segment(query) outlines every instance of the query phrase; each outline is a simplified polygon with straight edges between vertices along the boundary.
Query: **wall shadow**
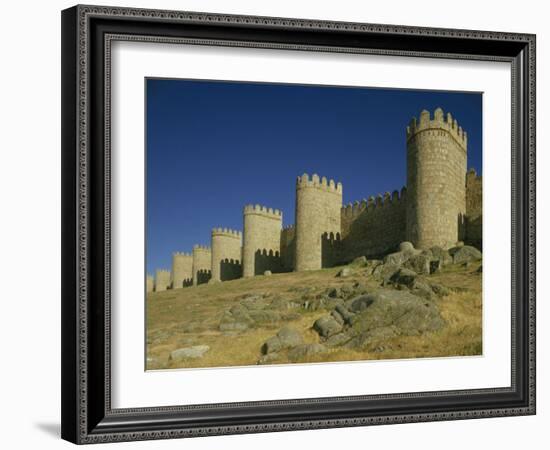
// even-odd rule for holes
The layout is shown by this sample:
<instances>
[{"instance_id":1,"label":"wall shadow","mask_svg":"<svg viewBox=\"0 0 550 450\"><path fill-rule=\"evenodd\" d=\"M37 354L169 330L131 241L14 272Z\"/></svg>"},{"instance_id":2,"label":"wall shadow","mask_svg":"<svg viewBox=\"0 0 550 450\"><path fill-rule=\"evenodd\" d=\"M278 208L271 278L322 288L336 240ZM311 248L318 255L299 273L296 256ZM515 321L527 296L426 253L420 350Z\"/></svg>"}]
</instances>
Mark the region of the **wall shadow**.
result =
<instances>
[{"instance_id":1,"label":"wall shadow","mask_svg":"<svg viewBox=\"0 0 550 450\"><path fill-rule=\"evenodd\" d=\"M242 263L238 260L230 259L225 259L220 262L220 281L226 281L236 279L242 277Z\"/></svg>"},{"instance_id":2,"label":"wall shadow","mask_svg":"<svg viewBox=\"0 0 550 450\"><path fill-rule=\"evenodd\" d=\"M326 232L321 235L321 268L327 268L332 267L338 264L342 257L342 242L340 233Z\"/></svg>"},{"instance_id":3,"label":"wall shadow","mask_svg":"<svg viewBox=\"0 0 550 450\"><path fill-rule=\"evenodd\" d=\"M211 270L201 269L197 271L197 285L206 283L210 280L211 276Z\"/></svg>"},{"instance_id":4,"label":"wall shadow","mask_svg":"<svg viewBox=\"0 0 550 450\"><path fill-rule=\"evenodd\" d=\"M263 275L265 271L269 270L273 273L279 273L283 271L283 266L280 254L280 252L276 251L263 249L263 250L258 249L255 253L254 264L254 275Z\"/></svg>"}]
</instances>

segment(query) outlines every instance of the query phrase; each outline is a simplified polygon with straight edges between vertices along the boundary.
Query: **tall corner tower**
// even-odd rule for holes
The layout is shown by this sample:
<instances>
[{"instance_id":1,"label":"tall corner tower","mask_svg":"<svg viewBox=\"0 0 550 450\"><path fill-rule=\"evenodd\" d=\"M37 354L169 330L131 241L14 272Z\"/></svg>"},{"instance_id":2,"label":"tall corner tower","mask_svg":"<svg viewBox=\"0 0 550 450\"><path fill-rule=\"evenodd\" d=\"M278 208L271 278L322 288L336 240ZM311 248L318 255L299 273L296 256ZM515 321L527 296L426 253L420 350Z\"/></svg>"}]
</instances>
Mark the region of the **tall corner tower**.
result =
<instances>
[{"instance_id":1,"label":"tall corner tower","mask_svg":"<svg viewBox=\"0 0 550 450\"><path fill-rule=\"evenodd\" d=\"M224 281L237 278L241 276L242 255L242 232L226 228L213 228L211 236L212 278L215 281Z\"/></svg>"},{"instance_id":2,"label":"tall corner tower","mask_svg":"<svg viewBox=\"0 0 550 450\"><path fill-rule=\"evenodd\" d=\"M281 265L281 260L280 253L281 247L282 213L279 209L274 209L259 205L248 205L244 207L243 216L244 227L243 246L243 276L246 277L263 274L265 270L280 271Z\"/></svg>"},{"instance_id":3,"label":"tall corner tower","mask_svg":"<svg viewBox=\"0 0 550 450\"><path fill-rule=\"evenodd\" d=\"M418 122L414 117L406 129L407 145L407 233L407 240L411 241L417 248L429 248L433 246L450 247L463 238L463 229L461 225L466 209L467 135L448 112L445 118L441 108L437 108L432 119L429 111L422 111Z\"/></svg>"},{"instance_id":4,"label":"tall corner tower","mask_svg":"<svg viewBox=\"0 0 550 450\"><path fill-rule=\"evenodd\" d=\"M321 269L323 260L322 249L322 234L328 233L341 234L341 215L343 188L341 183L336 183L332 180L328 181L325 177L320 178L317 174L313 174L310 180L306 173L296 179L296 197L295 270L300 271Z\"/></svg>"}]
</instances>

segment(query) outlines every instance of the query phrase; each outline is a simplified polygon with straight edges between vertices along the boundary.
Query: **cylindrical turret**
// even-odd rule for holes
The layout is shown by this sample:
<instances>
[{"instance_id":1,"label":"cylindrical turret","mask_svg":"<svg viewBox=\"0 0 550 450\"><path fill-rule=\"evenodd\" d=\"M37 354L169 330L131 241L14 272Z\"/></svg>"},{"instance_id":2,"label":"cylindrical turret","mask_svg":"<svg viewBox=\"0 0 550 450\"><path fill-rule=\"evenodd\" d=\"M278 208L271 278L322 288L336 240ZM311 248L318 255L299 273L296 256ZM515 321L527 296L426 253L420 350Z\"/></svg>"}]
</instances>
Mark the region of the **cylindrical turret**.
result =
<instances>
[{"instance_id":1,"label":"cylindrical turret","mask_svg":"<svg viewBox=\"0 0 550 450\"><path fill-rule=\"evenodd\" d=\"M217 281L224 281L240 277L242 269L241 263L242 259L242 236L241 232L225 228L214 228L212 231L211 244L212 266L212 280Z\"/></svg>"},{"instance_id":2,"label":"cylindrical turret","mask_svg":"<svg viewBox=\"0 0 550 450\"><path fill-rule=\"evenodd\" d=\"M244 207L243 268L243 276L246 277L262 274L267 270L274 272L281 271L280 248L280 244L282 224L282 212L276 209L268 208L258 205L248 205Z\"/></svg>"},{"instance_id":3,"label":"cylindrical turret","mask_svg":"<svg viewBox=\"0 0 550 450\"><path fill-rule=\"evenodd\" d=\"M171 274L169 270L165 270L159 269L157 271L156 269L155 280L155 292L161 292L167 290L170 286L171 278Z\"/></svg>"},{"instance_id":4,"label":"cylindrical turret","mask_svg":"<svg viewBox=\"0 0 550 450\"><path fill-rule=\"evenodd\" d=\"M450 247L463 238L462 223L466 208L465 200L466 196L465 190L467 155L467 135L448 112L445 119L442 109L437 108L432 121L427 110L422 111L419 122L414 117L407 129L407 240L411 242L418 248L429 248L433 246Z\"/></svg>"},{"instance_id":5,"label":"cylindrical turret","mask_svg":"<svg viewBox=\"0 0 550 450\"><path fill-rule=\"evenodd\" d=\"M193 277L193 255L190 253L183 253L177 252L173 254L172 263L172 289L181 288L189 282Z\"/></svg>"},{"instance_id":6,"label":"cylindrical turret","mask_svg":"<svg viewBox=\"0 0 550 450\"><path fill-rule=\"evenodd\" d=\"M209 281L211 276L211 250L209 247L198 245L193 246L193 285L203 284Z\"/></svg>"},{"instance_id":7,"label":"cylindrical turret","mask_svg":"<svg viewBox=\"0 0 550 450\"><path fill-rule=\"evenodd\" d=\"M146 293L150 293L154 291L154 278L152 275L148 274L146 276Z\"/></svg>"},{"instance_id":8,"label":"cylindrical turret","mask_svg":"<svg viewBox=\"0 0 550 450\"><path fill-rule=\"evenodd\" d=\"M315 173L309 181L309 175L305 174L297 178L296 191L296 234L295 243L296 247L295 264L296 271L313 270L321 269L323 260L322 249L322 235L326 233L332 233L339 236L341 232L342 184L336 183L332 180L328 181L324 176L321 180Z\"/></svg>"}]
</instances>

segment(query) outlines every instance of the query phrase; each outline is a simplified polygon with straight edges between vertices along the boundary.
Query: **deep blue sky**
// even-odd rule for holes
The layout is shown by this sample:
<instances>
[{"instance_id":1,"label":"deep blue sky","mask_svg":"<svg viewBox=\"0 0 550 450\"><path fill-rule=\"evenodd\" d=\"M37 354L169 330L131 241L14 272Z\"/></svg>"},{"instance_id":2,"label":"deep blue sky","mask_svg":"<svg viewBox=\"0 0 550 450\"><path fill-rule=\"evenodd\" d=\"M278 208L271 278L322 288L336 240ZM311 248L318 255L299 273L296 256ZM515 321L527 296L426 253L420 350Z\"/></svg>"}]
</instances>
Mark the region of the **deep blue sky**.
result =
<instances>
[{"instance_id":1,"label":"deep blue sky","mask_svg":"<svg viewBox=\"0 0 550 450\"><path fill-rule=\"evenodd\" d=\"M153 273L156 268L170 268L172 251L190 251L195 243L209 245L211 228L226 227L242 230L242 207L249 203L282 209L284 224L294 223L295 178L303 173L316 174L342 182L345 203L401 188L406 182L406 157L405 128L413 116L418 116L422 109L434 110L438 107L450 112L468 133L468 165L481 173L482 94L472 93L273 84L180 80L146 79L147 207L147 271Z\"/></svg>"}]
</instances>

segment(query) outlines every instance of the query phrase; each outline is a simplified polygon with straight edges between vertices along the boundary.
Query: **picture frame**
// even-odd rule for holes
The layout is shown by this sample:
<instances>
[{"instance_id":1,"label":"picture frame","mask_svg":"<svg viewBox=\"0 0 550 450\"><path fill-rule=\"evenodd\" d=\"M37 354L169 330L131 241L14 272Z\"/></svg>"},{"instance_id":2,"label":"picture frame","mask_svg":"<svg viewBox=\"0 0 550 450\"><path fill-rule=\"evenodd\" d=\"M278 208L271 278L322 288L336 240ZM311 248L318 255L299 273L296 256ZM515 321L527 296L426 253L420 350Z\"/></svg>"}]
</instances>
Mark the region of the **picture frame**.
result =
<instances>
[{"instance_id":1,"label":"picture frame","mask_svg":"<svg viewBox=\"0 0 550 450\"><path fill-rule=\"evenodd\" d=\"M77 444L231 434L523 415L535 415L535 35L525 34L339 22L77 5L62 12L62 438ZM112 408L111 301L111 170L110 85L111 44L118 40L176 44L184 41L198 46L241 47L322 52L506 62L511 65L512 138L511 207L512 246L511 385L505 387L350 396L341 396L228 403L174 405L164 407Z\"/></svg>"}]
</instances>

